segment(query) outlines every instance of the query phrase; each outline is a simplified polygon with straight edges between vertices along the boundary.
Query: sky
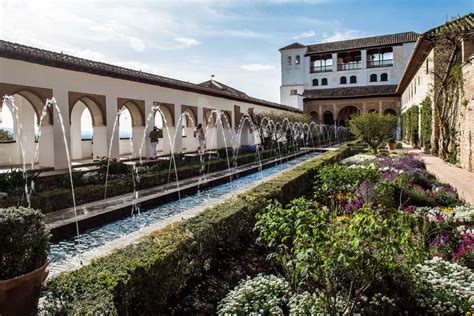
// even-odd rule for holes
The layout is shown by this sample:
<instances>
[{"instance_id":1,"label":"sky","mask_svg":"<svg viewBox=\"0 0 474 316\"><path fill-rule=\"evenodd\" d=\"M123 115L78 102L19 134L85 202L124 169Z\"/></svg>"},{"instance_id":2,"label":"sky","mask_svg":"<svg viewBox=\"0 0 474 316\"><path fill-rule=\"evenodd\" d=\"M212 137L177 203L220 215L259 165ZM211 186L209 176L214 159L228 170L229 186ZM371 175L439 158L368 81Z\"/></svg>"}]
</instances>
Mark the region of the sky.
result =
<instances>
[{"instance_id":1,"label":"sky","mask_svg":"<svg viewBox=\"0 0 474 316\"><path fill-rule=\"evenodd\" d=\"M387 1L341 0L308 0L304 1L278 0L166 1L156 0L0 0L0 38L10 41L108 63L196 83L208 80L214 75L216 80L243 91L252 96L279 103L280 69L280 54L278 49L296 41L306 44L409 31L422 32L444 23L447 18L474 11L474 0Z\"/></svg>"}]
</instances>

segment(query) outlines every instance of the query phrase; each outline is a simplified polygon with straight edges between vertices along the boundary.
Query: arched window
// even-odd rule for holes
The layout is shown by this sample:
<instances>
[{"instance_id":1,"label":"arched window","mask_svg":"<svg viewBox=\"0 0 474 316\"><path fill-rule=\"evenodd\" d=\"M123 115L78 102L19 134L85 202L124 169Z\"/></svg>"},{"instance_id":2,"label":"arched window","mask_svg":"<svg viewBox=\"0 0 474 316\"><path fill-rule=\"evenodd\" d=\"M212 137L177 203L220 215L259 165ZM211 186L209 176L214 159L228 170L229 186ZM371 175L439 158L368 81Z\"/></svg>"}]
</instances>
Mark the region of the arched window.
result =
<instances>
[{"instance_id":1,"label":"arched window","mask_svg":"<svg viewBox=\"0 0 474 316\"><path fill-rule=\"evenodd\" d=\"M388 74L387 73L383 73L382 72L380 81L388 81Z\"/></svg>"},{"instance_id":2,"label":"arched window","mask_svg":"<svg viewBox=\"0 0 474 316\"><path fill-rule=\"evenodd\" d=\"M327 78L322 78L321 83L322 86L324 86L328 85L328 81Z\"/></svg>"},{"instance_id":3,"label":"arched window","mask_svg":"<svg viewBox=\"0 0 474 316\"><path fill-rule=\"evenodd\" d=\"M313 79L312 84L314 86L318 86L319 84L319 83L318 79Z\"/></svg>"},{"instance_id":4,"label":"arched window","mask_svg":"<svg viewBox=\"0 0 474 316\"><path fill-rule=\"evenodd\" d=\"M347 84L347 78L345 76L341 76L343 77L340 77L340 84Z\"/></svg>"},{"instance_id":5,"label":"arched window","mask_svg":"<svg viewBox=\"0 0 474 316\"><path fill-rule=\"evenodd\" d=\"M377 74L371 74L370 77L370 82L377 82Z\"/></svg>"},{"instance_id":6,"label":"arched window","mask_svg":"<svg viewBox=\"0 0 474 316\"><path fill-rule=\"evenodd\" d=\"M3 120L0 120L0 143L3 142L9 142L14 140L14 119L12 114L8 106L4 106L2 107L4 108L0 107L0 118Z\"/></svg>"},{"instance_id":7,"label":"arched window","mask_svg":"<svg viewBox=\"0 0 474 316\"><path fill-rule=\"evenodd\" d=\"M357 77L353 75L354 76L350 76L350 83L352 84L357 83Z\"/></svg>"},{"instance_id":8,"label":"arched window","mask_svg":"<svg viewBox=\"0 0 474 316\"><path fill-rule=\"evenodd\" d=\"M295 64L298 65L300 64L300 55L297 55L295 59Z\"/></svg>"},{"instance_id":9,"label":"arched window","mask_svg":"<svg viewBox=\"0 0 474 316\"><path fill-rule=\"evenodd\" d=\"M292 60L291 56L288 56L287 59L287 65L291 65L292 61Z\"/></svg>"}]
</instances>

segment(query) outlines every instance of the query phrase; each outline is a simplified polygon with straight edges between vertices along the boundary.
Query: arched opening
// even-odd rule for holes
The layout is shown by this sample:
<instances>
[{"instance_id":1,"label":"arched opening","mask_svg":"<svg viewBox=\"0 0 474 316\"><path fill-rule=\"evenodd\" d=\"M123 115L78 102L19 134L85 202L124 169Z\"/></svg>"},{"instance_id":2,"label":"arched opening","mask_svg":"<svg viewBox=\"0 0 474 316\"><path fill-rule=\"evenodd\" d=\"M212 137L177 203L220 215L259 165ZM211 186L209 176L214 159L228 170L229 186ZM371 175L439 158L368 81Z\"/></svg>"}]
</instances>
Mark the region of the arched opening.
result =
<instances>
[{"instance_id":1,"label":"arched opening","mask_svg":"<svg viewBox=\"0 0 474 316\"><path fill-rule=\"evenodd\" d=\"M93 97L86 95L77 95L70 95L73 103L70 108L70 122L71 126L70 135L70 150L72 159L86 159L90 158L95 159L99 157L104 157L108 155L108 149L107 130L105 116L100 104Z\"/></svg>"},{"instance_id":2,"label":"arched opening","mask_svg":"<svg viewBox=\"0 0 474 316\"><path fill-rule=\"evenodd\" d=\"M318 86L319 84L319 83L318 79L313 79L312 82L313 87L314 86Z\"/></svg>"},{"instance_id":3,"label":"arched opening","mask_svg":"<svg viewBox=\"0 0 474 316\"><path fill-rule=\"evenodd\" d=\"M328 81L327 78L322 78L321 83L321 85L325 86L328 85Z\"/></svg>"},{"instance_id":4,"label":"arched opening","mask_svg":"<svg viewBox=\"0 0 474 316\"><path fill-rule=\"evenodd\" d=\"M0 105L0 143L6 143L13 142L14 140L14 120L11 111L8 106L1 107Z\"/></svg>"},{"instance_id":5,"label":"arched opening","mask_svg":"<svg viewBox=\"0 0 474 316\"><path fill-rule=\"evenodd\" d=\"M334 125L334 118L333 113L329 111L325 111L323 115L323 123L326 125Z\"/></svg>"},{"instance_id":6,"label":"arched opening","mask_svg":"<svg viewBox=\"0 0 474 316\"><path fill-rule=\"evenodd\" d=\"M310 114L311 120L316 123L319 123L319 114L315 111L311 111Z\"/></svg>"},{"instance_id":7,"label":"arched opening","mask_svg":"<svg viewBox=\"0 0 474 316\"><path fill-rule=\"evenodd\" d=\"M292 60L291 56L288 56L287 59L287 65L291 65L292 64Z\"/></svg>"},{"instance_id":8,"label":"arched opening","mask_svg":"<svg viewBox=\"0 0 474 316\"><path fill-rule=\"evenodd\" d=\"M396 111L393 109L387 109L384 111L384 115L391 115L396 116Z\"/></svg>"},{"instance_id":9,"label":"arched opening","mask_svg":"<svg viewBox=\"0 0 474 316\"><path fill-rule=\"evenodd\" d=\"M371 74L370 77L370 82L377 82L377 74Z\"/></svg>"},{"instance_id":10,"label":"arched opening","mask_svg":"<svg viewBox=\"0 0 474 316\"><path fill-rule=\"evenodd\" d=\"M341 77L340 78L340 84L347 84L347 77L343 76Z\"/></svg>"},{"instance_id":11,"label":"arched opening","mask_svg":"<svg viewBox=\"0 0 474 316\"><path fill-rule=\"evenodd\" d=\"M300 64L301 60L300 59L300 55L297 55L295 59L295 64L298 65Z\"/></svg>"},{"instance_id":12,"label":"arched opening","mask_svg":"<svg viewBox=\"0 0 474 316\"><path fill-rule=\"evenodd\" d=\"M173 116L169 108L165 104L161 104L158 111L156 111L154 116L153 123L156 127L162 131L162 137L160 137L157 147L157 151L158 155L163 155L171 153L172 143L174 136L176 130L174 121ZM148 135L145 136L148 138Z\"/></svg>"},{"instance_id":13,"label":"arched opening","mask_svg":"<svg viewBox=\"0 0 474 316\"><path fill-rule=\"evenodd\" d=\"M384 82L388 81L388 75L387 73L383 73L382 72L380 81Z\"/></svg>"},{"instance_id":14,"label":"arched opening","mask_svg":"<svg viewBox=\"0 0 474 316\"><path fill-rule=\"evenodd\" d=\"M94 155L93 150L94 134L92 118L91 112L83 101L79 100L73 107L71 112L70 143L71 159L80 159L93 158L100 155L98 154Z\"/></svg>"},{"instance_id":15,"label":"arched opening","mask_svg":"<svg viewBox=\"0 0 474 316\"><path fill-rule=\"evenodd\" d=\"M353 76L350 76L350 83L353 84L357 83L357 78L354 74Z\"/></svg>"},{"instance_id":16,"label":"arched opening","mask_svg":"<svg viewBox=\"0 0 474 316\"><path fill-rule=\"evenodd\" d=\"M206 136L206 140L205 143L206 149L217 149L232 146L232 132L230 124L231 124L231 117L228 112L224 111L206 109L204 113L204 124Z\"/></svg>"},{"instance_id":17,"label":"arched opening","mask_svg":"<svg viewBox=\"0 0 474 316\"><path fill-rule=\"evenodd\" d=\"M124 105L121 110L119 118L118 126L119 130L119 150L120 156L130 157L133 153L134 142L133 133L132 116L130 111L128 107Z\"/></svg>"},{"instance_id":18,"label":"arched opening","mask_svg":"<svg viewBox=\"0 0 474 316\"><path fill-rule=\"evenodd\" d=\"M46 165L52 165L53 161L50 153L47 153L48 148L52 151L52 128L49 124L48 117L43 120L41 130L42 138L38 140L39 132L39 119L37 109L42 107L38 104L34 105L30 100L27 93L20 92L13 95L14 100L13 104L9 101L5 102L3 107L3 98L0 107L0 166L8 166L19 165L24 163L29 165L33 162L35 164L41 161ZM34 154L39 140L43 146L38 146L38 153ZM48 160L44 159L46 154L48 154ZM41 102L39 99L35 101Z\"/></svg>"},{"instance_id":19,"label":"arched opening","mask_svg":"<svg viewBox=\"0 0 474 316\"><path fill-rule=\"evenodd\" d=\"M354 106L347 106L345 107L339 111L337 118L337 125L340 126L345 126L345 127L349 125L349 123L348 123L352 117L360 112L358 108Z\"/></svg>"},{"instance_id":20,"label":"arched opening","mask_svg":"<svg viewBox=\"0 0 474 316\"><path fill-rule=\"evenodd\" d=\"M181 121L182 149L184 151L193 152L197 150L197 142L194 136L194 130L197 125L197 118L194 112L188 106L183 112Z\"/></svg>"}]
</instances>

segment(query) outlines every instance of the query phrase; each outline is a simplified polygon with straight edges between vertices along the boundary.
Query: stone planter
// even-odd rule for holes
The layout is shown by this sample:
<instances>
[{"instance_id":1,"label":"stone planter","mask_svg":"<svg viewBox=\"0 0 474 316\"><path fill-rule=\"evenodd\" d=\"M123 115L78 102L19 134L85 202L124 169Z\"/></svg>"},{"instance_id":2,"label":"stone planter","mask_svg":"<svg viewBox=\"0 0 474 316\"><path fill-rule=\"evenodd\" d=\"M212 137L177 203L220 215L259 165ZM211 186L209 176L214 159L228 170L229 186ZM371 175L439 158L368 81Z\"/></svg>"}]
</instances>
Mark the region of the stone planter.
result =
<instances>
[{"instance_id":1,"label":"stone planter","mask_svg":"<svg viewBox=\"0 0 474 316\"><path fill-rule=\"evenodd\" d=\"M11 279L0 281L0 315L4 316L29 315L35 314L38 303L39 295L42 283L46 278L49 272L47 269L48 262L41 267L31 272Z\"/></svg>"}]
</instances>

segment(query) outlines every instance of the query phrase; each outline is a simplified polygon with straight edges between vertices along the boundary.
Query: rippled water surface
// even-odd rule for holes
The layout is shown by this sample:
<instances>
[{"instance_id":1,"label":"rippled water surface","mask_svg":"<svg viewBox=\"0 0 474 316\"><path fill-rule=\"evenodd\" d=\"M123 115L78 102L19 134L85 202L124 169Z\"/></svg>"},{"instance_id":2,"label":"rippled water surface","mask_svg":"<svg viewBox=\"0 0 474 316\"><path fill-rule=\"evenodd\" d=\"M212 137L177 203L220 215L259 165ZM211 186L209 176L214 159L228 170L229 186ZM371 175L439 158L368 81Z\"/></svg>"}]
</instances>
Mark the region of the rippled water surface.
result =
<instances>
[{"instance_id":1,"label":"rippled water surface","mask_svg":"<svg viewBox=\"0 0 474 316\"><path fill-rule=\"evenodd\" d=\"M243 176L230 182L212 187L192 195L186 196L178 200L147 209L138 214L112 222L90 230L82 232L80 236L73 239L58 242L51 245L51 260L54 265L66 260L71 257L83 252L91 250L113 240L126 235L164 219L192 208L194 208L219 199L225 194L229 193L257 181L268 177L308 159L315 157L318 153L309 153L294 159L263 170L250 175Z\"/></svg>"}]
</instances>

